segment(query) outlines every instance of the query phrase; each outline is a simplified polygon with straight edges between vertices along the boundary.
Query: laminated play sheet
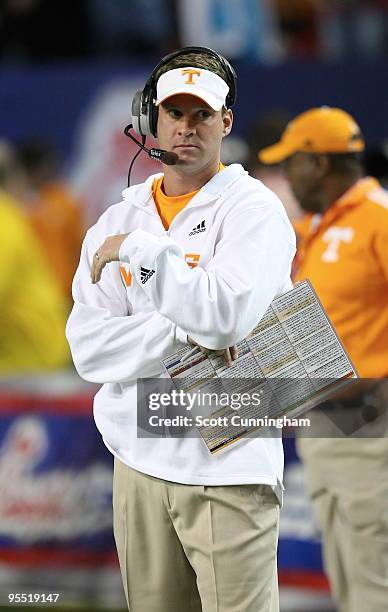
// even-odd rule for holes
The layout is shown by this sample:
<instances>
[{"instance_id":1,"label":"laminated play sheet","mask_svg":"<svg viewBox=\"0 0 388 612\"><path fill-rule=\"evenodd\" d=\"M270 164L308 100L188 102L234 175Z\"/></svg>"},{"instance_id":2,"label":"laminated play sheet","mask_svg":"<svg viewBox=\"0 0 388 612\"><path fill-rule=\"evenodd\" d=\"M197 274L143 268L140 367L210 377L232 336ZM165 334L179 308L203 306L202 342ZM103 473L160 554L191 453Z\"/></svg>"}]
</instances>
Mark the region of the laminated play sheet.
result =
<instances>
[{"instance_id":1,"label":"laminated play sheet","mask_svg":"<svg viewBox=\"0 0 388 612\"><path fill-rule=\"evenodd\" d=\"M215 452L240 439L269 421L286 415L298 416L321 403L357 374L319 300L309 281L305 280L295 285L293 289L275 298L265 314L247 338L238 343L238 357L228 369L223 358L204 354L199 347L185 347L163 360L163 364L175 387L186 393L211 396L211 392L230 394L244 394L253 399L236 408L229 403L220 407L209 402L207 408L207 419L198 420L198 430L211 453Z\"/></svg>"}]
</instances>

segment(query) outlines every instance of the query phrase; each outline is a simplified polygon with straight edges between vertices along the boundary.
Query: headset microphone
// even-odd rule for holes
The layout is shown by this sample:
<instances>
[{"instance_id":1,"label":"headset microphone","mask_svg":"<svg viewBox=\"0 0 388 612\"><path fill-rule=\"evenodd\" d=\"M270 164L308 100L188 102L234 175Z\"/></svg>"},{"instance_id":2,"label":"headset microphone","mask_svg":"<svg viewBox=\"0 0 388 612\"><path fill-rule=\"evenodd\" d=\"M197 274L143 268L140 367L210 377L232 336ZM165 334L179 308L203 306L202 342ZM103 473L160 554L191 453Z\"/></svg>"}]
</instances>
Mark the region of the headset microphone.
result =
<instances>
[{"instance_id":1,"label":"headset microphone","mask_svg":"<svg viewBox=\"0 0 388 612\"><path fill-rule=\"evenodd\" d=\"M161 149L154 148L148 149L145 145L145 137L142 137L143 143L139 142L131 133L130 135L130 129L132 129L132 124L128 124L124 130L124 134L128 137L143 150L147 153L150 158L161 162L167 165L176 165L179 159L177 154ZM136 156L133 161L135 162ZM132 169L132 163L130 169ZM128 176L130 177L130 171ZM129 177L128 179L128 185L129 183Z\"/></svg>"},{"instance_id":2,"label":"headset microphone","mask_svg":"<svg viewBox=\"0 0 388 612\"><path fill-rule=\"evenodd\" d=\"M144 148L148 153L149 157L156 160L161 162L167 165L176 165L178 161L178 157L175 153L167 151L161 149L157 149L153 148L147 151L148 149Z\"/></svg>"}]
</instances>

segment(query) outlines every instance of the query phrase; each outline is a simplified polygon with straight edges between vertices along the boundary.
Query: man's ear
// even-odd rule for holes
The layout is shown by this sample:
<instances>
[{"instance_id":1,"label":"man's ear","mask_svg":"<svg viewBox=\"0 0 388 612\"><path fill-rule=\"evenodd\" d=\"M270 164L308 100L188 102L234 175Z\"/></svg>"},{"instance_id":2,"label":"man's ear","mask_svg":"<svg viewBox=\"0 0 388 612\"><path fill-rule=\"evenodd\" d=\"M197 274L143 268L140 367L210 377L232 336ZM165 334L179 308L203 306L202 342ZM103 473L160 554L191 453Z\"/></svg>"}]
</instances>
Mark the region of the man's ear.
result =
<instances>
[{"instance_id":1,"label":"man's ear","mask_svg":"<svg viewBox=\"0 0 388 612\"><path fill-rule=\"evenodd\" d=\"M324 154L319 154L321 155L315 155L315 159L317 171L317 173L319 177L323 177L327 175L329 173L330 169L330 161L329 156Z\"/></svg>"},{"instance_id":2,"label":"man's ear","mask_svg":"<svg viewBox=\"0 0 388 612\"><path fill-rule=\"evenodd\" d=\"M222 111L223 131L223 137L224 137L230 134L232 128L233 122L233 113L231 109L227 109L227 110Z\"/></svg>"}]
</instances>

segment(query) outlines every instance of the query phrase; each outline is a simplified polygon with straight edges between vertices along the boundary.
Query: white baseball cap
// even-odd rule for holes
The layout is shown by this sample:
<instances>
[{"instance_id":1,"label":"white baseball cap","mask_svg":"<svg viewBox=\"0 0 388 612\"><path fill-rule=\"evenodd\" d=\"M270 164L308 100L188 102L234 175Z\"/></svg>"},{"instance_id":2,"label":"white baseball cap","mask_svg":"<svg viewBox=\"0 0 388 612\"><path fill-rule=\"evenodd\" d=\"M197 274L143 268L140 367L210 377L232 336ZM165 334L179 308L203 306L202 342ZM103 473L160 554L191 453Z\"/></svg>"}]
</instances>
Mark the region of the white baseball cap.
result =
<instances>
[{"instance_id":1,"label":"white baseball cap","mask_svg":"<svg viewBox=\"0 0 388 612\"><path fill-rule=\"evenodd\" d=\"M226 98L229 91L229 87L221 77L211 71L196 67L185 67L171 70L161 75L157 83L157 98L155 104L158 105L170 97L177 94L189 94L197 97L205 101L213 110L218 111L225 105Z\"/></svg>"}]
</instances>

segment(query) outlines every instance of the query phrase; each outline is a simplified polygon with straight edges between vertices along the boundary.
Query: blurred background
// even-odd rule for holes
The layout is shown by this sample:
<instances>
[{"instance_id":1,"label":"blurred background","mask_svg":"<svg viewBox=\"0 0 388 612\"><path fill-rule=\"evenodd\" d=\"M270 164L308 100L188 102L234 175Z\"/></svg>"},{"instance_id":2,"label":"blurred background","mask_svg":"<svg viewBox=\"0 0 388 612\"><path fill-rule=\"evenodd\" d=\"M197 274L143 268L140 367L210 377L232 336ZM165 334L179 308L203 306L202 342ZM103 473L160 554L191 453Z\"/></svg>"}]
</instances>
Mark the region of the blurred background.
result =
<instances>
[{"instance_id":1,"label":"blurred background","mask_svg":"<svg viewBox=\"0 0 388 612\"><path fill-rule=\"evenodd\" d=\"M0 269L0 609L7 609L10 593L59 593L57 609L122 609L124 601L112 533L111 498L112 461L93 423L92 399L97 387L82 382L73 371L63 329L72 304L70 290L83 236L106 207L120 200L127 183L128 166L137 147L122 134L129 120L132 97L164 54L186 45L208 45L226 56L238 70L238 93L233 134L224 142L223 163L240 162L280 196L293 222L301 215L280 167L262 167L257 160L257 150L277 141L290 117L316 105L338 106L351 113L362 128L367 144L365 159L367 172L388 186L388 104L386 87L388 62L388 0L77 0L1 0L0 9L0 241L5 258ZM285 504L282 512L279 564L282 611L334 610L322 565L319 537L303 487L303 472L291 438L286 440ZM160 167L142 154L133 169L132 183L139 182Z\"/></svg>"}]
</instances>

